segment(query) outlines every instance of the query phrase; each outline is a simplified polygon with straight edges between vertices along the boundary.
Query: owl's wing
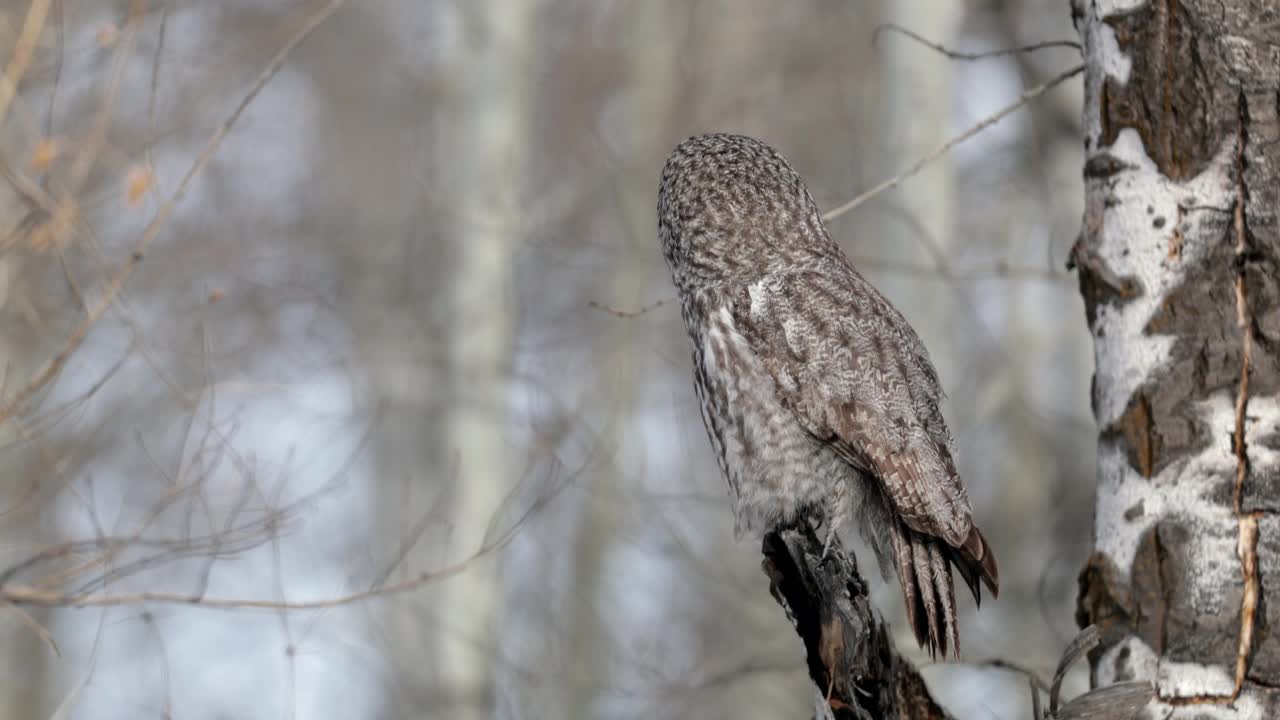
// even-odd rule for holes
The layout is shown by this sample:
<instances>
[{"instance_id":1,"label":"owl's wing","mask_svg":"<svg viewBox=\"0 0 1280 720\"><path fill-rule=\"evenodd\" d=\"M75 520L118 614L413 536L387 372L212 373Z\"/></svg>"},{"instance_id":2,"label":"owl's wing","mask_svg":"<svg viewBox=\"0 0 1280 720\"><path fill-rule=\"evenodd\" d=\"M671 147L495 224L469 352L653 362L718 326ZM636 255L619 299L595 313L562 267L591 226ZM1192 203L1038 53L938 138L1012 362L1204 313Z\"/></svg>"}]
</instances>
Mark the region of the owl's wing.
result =
<instances>
[{"instance_id":1,"label":"owl's wing","mask_svg":"<svg viewBox=\"0 0 1280 720\"><path fill-rule=\"evenodd\" d=\"M772 275L745 288L740 299L740 323L773 376L783 400L803 427L862 471L879 479L893 510L910 531L941 539L957 557L956 565L976 595L979 576L995 594L999 578L994 559L972 519L972 511L952 458L949 433L941 412L943 392L923 344L900 313L849 265L834 260L815 269Z\"/></svg>"}]
</instances>

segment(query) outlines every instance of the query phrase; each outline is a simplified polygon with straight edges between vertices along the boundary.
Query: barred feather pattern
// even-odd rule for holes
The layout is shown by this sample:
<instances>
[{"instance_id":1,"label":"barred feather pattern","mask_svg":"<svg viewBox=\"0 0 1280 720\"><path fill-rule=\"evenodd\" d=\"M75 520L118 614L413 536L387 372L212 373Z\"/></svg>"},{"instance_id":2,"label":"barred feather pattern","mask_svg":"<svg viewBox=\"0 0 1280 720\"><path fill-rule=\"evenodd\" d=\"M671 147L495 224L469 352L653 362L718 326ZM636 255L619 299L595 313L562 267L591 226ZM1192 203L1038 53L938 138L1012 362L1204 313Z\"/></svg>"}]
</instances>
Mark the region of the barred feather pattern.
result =
<instances>
[{"instance_id":1,"label":"barred feather pattern","mask_svg":"<svg viewBox=\"0 0 1280 720\"><path fill-rule=\"evenodd\" d=\"M926 350L904 317L859 273L832 240L802 180L781 155L764 143L739 135L714 134L690 138L675 149L663 169L659 191L659 238L677 290L692 348L695 386L709 438L733 500L737 534L757 534L802 521L836 528L855 523L885 567L897 572L910 624L919 643L936 656L959 653L952 571L957 570L978 600L980 581L995 595L999 576L994 556L973 520L970 504L954 464L951 438L941 411L943 392Z\"/></svg>"}]
</instances>

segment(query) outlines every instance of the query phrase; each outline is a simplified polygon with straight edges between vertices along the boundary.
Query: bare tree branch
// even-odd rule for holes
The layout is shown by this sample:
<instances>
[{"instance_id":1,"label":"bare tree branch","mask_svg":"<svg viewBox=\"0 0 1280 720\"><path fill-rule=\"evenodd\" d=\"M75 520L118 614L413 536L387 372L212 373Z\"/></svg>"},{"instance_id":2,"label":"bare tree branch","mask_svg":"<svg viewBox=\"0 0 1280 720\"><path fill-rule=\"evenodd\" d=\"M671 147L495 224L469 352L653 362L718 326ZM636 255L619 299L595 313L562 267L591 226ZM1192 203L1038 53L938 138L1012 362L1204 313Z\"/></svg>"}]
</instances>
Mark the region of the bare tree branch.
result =
<instances>
[{"instance_id":1,"label":"bare tree branch","mask_svg":"<svg viewBox=\"0 0 1280 720\"><path fill-rule=\"evenodd\" d=\"M171 196L159 209L133 247L128 257L111 278L100 298L90 309L86 316L69 335L63 348L45 363L41 369L0 408L0 422L24 411L29 400L56 375L87 336L90 329L113 303L143 258L177 204L183 197L194 179L201 174L222 142L246 109L282 67L291 52L343 4L343 0L332 0L329 4L313 15L274 56L243 98L210 137L204 150L184 176Z\"/></svg>"},{"instance_id":2,"label":"bare tree branch","mask_svg":"<svg viewBox=\"0 0 1280 720\"><path fill-rule=\"evenodd\" d=\"M1069 69L1040 85L1023 92L1018 100L984 119L957 136L951 139L920 159L905 171L882 182L822 216L823 222L830 222L908 179L961 143L973 137L1061 83L1081 73L1084 69L1084 64Z\"/></svg>"},{"instance_id":3,"label":"bare tree branch","mask_svg":"<svg viewBox=\"0 0 1280 720\"><path fill-rule=\"evenodd\" d=\"M952 59L969 61L1021 54L1052 48L1072 48L1080 52L1081 46L1078 42L1065 40L1040 42L1026 45L980 52L961 52L950 49L940 44L928 40L917 33L895 23L883 23L874 28L872 41L874 46L878 41L882 32L895 32L903 35Z\"/></svg>"},{"instance_id":4,"label":"bare tree branch","mask_svg":"<svg viewBox=\"0 0 1280 720\"><path fill-rule=\"evenodd\" d=\"M24 20L12 57L0 79L0 123L5 118L10 104L15 96L39 40L39 36L45 24L52 0L34 0L31 4Z\"/></svg>"}]
</instances>

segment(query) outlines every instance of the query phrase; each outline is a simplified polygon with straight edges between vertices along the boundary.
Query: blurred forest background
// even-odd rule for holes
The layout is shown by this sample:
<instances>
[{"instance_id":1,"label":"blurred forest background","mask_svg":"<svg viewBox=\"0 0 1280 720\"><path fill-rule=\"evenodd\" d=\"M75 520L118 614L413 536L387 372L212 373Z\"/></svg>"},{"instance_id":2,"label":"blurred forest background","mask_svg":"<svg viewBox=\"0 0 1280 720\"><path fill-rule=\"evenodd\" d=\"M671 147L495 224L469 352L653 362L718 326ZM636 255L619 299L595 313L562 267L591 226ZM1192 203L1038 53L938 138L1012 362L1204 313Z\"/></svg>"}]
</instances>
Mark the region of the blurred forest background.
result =
<instances>
[{"instance_id":1,"label":"blurred forest background","mask_svg":"<svg viewBox=\"0 0 1280 720\"><path fill-rule=\"evenodd\" d=\"M1066 3L1049 0L695 0L354 0L336 9L314 0L8 1L0 3L0 58L12 83L0 87L0 411L0 696L3 718L676 718L801 717L812 708L801 643L767 589L757 540L734 541L727 494L700 422L679 309L669 302L630 317L594 305L637 311L674 294L655 237L656 184L666 153L685 136L712 130L748 133L779 147L803 174L822 209L833 209L1080 60L1070 47L963 62L876 27L891 21L962 52L1076 38ZM1083 213L1078 79L1046 94L902 184L830 224L834 237L924 337L951 399L946 409L977 516L1001 561L1001 596L978 611L962 598L963 664L930 664L909 639L896 586L878 587L876 599L940 700L959 718L1027 718L1027 678L984 662L998 658L1048 676L1075 629L1075 577L1088 552L1094 467L1088 335L1075 281L1064 265Z\"/></svg>"}]
</instances>

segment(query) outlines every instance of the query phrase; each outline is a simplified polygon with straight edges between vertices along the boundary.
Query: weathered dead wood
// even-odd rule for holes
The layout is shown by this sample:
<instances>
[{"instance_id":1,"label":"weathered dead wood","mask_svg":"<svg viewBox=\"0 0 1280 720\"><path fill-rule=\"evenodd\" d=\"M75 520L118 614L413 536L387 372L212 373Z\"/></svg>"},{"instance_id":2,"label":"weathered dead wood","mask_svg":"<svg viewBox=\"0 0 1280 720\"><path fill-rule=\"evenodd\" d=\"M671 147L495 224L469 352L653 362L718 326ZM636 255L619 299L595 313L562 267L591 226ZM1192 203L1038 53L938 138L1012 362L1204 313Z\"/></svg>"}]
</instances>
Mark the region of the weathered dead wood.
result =
<instances>
[{"instance_id":1,"label":"weathered dead wood","mask_svg":"<svg viewBox=\"0 0 1280 720\"><path fill-rule=\"evenodd\" d=\"M870 603L867 584L859 573L855 559L834 539L825 560L822 556L823 544L810 527L785 529L767 534L763 541L763 569L771 580L770 589L803 640L809 674L817 695L816 718L838 720L952 720L952 716L934 701L917 669L895 651L885 623ZM1056 720L1131 720L1152 699L1154 689L1145 681L1119 683L1092 691L1062 703L1061 684L1070 666L1099 645L1101 634L1097 627L1087 626L1066 649L1049 690L1049 713L1040 711L1039 688L1032 684L1036 716Z\"/></svg>"},{"instance_id":2,"label":"weathered dead wood","mask_svg":"<svg viewBox=\"0 0 1280 720\"><path fill-rule=\"evenodd\" d=\"M771 580L770 591L786 612L804 643L809 673L819 695L817 718L893 720L951 720L951 716L934 701L915 667L896 653L885 624L870 602L867 584L859 574L856 562L834 538L826 558L822 558L823 542L807 527L770 532L763 540L763 569Z\"/></svg>"}]
</instances>

